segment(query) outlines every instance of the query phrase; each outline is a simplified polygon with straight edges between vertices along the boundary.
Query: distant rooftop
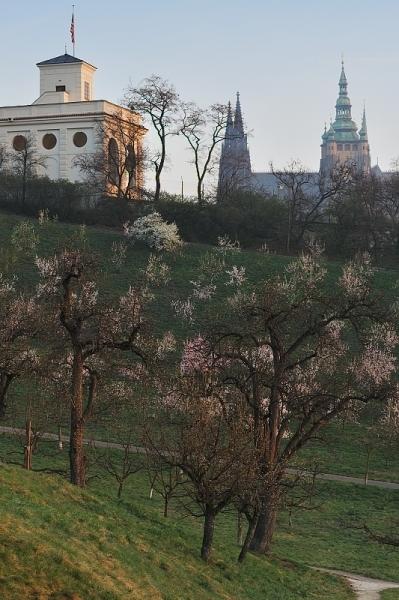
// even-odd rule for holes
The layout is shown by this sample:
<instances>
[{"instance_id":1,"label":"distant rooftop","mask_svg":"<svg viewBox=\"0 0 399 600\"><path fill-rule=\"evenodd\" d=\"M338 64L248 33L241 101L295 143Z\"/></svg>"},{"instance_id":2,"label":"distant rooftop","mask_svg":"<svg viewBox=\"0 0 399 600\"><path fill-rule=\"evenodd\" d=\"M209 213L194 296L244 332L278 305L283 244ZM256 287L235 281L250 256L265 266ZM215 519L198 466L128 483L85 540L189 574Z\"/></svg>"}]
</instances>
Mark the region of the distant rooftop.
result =
<instances>
[{"instance_id":1,"label":"distant rooftop","mask_svg":"<svg viewBox=\"0 0 399 600\"><path fill-rule=\"evenodd\" d=\"M49 65L71 64L76 63L83 63L90 64L83 60L75 57L69 54L65 53L65 54L37 63L37 67L48 65Z\"/></svg>"},{"instance_id":2,"label":"distant rooftop","mask_svg":"<svg viewBox=\"0 0 399 600\"><path fill-rule=\"evenodd\" d=\"M77 63L85 62L84 61L66 53L65 54L37 63L37 66L56 64Z\"/></svg>"}]
</instances>

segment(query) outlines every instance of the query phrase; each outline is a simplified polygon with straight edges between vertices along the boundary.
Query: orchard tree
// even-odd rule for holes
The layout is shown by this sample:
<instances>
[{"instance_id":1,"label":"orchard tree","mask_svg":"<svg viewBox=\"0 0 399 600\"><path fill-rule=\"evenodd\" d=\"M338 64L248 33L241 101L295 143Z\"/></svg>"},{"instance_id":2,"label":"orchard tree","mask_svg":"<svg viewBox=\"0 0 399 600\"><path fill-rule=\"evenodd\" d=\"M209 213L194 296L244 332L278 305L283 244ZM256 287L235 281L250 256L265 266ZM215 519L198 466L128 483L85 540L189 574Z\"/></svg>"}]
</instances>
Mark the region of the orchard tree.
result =
<instances>
[{"instance_id":1,"label":"orchard tree","mask_svg":"<svg viewBox=\"0 0 399 600\"><path fill-rule=\"evenodd\" d=\"M264 553L270 550L286 470L301 449L330 422L354 404L387 400L396 368L395 351L397 340L389 309L372 287L372 268L366 258L356 260L344 266L338 280L332 285L317 247L290 263L282 274L269 277L254 288L245 285L245 278L238 267L229 270L230 283L235 283L235 292L224 301L218 315L214 312L207 328L202 324L203 336L210 350L202 355L205 362L210 351L223 366L219 376L221 384L229 386L245 403L253 422L252 443L259 459L259 473L264 485L260 492L260 508L250 547L255 552Z\"/></svg>"},{"instance_id":2,"label":"orchard tree","mask_svg":"<svg viewBox=\"0 0 399 600\"><path fill-rule=\"evenodd\" d=\"M172 252L178 250L183 246L183 242L180 237L178 229L175 223L168 223L164 221L159 213L156 211L135 220L132 225L128 222L124 224L124 234L130 240L133 245L136 242L141 243L156 251L161 251Z\"/></svg>"},{"instance_id":3,"label":"orchard tree","mask_svg":"<svg viewBox=\"0 0 399 600\"><path fill-rule=\"evenodd\" d=\"M84 442L84 434L87 423L92 416L102 381L101 376L114 355L120 353L129 353L132 366L138 368L149 361L149 357L153 354L151 334L146 317L146 307L153 297L150 288L155 282L160 284L167 271L157 258L151 257L146 269L134 284L117 301L112 301L99 290L101 264L96 256L84 250L74 248L63 250L48 258L38 258L36 262L40 273L39 295L52 314L57 345L62 344L70 362L70 477L72 483L81 486L86 484Z\"/></svg>"},{"instance_id":4,"label":"orchard tree","mask_svg":"<svg viewBox=\"0 0 399 600\"><path fill-rule=\"evenodd\" d=\"M126 104L132 111L142 115L144 119L150 122L154 130L159 142L159 148L150 159L153 165L155 172L155 187L154 200L159 201L161 190L161 177L165 164L167 153L167 141L170 136L178 134L177 121L177 117L180 104L180 98L174 86L167 81L156 75L152 75L145 79L140 86L136 87L131 86L127 91L125 100Z\"/></svg>"},{"instance_id":5,"label":"orchard tree","mask_svg":"<svg viewBox=\"0 0 399 600\"><path fill-rule=\"evenodd\" d=\"M7 406L7 395L11 385L17 378L30 373L38 368L40 360L38 351L33 344L34 340L38 335L42 327L42 313L36 299L22 294L16 288L17 280L7 278L0 273L0 417L4 417Z\"/></svg>"},{"instance_id":6,"label":"orchard tree","mask_svg":"<svg viewBox=\"0 0 399 600\"><path fill-rule=\"evenodd\" d=\"M185 343L177 375L160 386L156 413L160 419L158 431L154 431L154 425L147 428L147 443L162 464L168 463L171 469L179 469L186 480L181 483L187 499L184 505L187 511L194 516L203 518L203 535L201 549L201 558L208 563L212 552L216 517L232 503L234 499L253 483L254 452L248 434L252 424L246 418L245 408L234 390L225 385L221 385L218 376L221 365L219 360L212 356L204 339L199 336ZM175 491L173 486L167 486L166 491ZM167 419L162 419L166 412ZM174 483L179 484L178 478Z\"/></svg>"}]
</instances>

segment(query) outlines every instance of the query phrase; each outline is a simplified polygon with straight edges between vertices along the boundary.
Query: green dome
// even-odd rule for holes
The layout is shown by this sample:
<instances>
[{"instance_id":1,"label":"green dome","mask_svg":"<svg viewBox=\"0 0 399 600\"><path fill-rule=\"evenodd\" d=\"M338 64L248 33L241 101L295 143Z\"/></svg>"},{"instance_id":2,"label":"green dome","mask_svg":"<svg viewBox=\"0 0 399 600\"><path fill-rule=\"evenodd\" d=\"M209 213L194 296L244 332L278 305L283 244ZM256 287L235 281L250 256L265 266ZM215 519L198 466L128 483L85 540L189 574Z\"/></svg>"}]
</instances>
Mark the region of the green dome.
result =
<instances>
[{"instance_id":1,"label":"green dome","mask_svg":"<svg viewBox=\"0 0 399 600\"><path fill-rule=\"evenodd\" d=\"M336 106L336 108L343 107L351 107L351 102L348 96L340 96L337 101Z\"/></svg>"}]
</instances>

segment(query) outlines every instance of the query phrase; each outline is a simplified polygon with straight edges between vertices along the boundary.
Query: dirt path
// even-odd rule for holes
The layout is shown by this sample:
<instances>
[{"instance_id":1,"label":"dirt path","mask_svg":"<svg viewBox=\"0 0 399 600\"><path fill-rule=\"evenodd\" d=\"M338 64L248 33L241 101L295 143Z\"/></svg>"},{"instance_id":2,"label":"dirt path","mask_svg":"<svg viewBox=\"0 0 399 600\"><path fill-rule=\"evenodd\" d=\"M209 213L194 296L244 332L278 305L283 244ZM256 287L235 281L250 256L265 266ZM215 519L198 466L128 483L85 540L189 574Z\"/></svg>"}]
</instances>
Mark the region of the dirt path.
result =
<instances>
[{"instance_id":1,"label":"dirt path","mask_svg":"<svg viewBox=\"0 0 399 600\"><path fill-rule=\"evenodd\" d=\"M316 479L338 482L355 484L365 486L363 478L347 476L335 474L319 473ZM107 448L123 450L123 445L117 443L98 440L85 439L83 443L99 448ZM386 489L399 490L399 483L369 479L367 485L371 487L376 487ZM25 436L25 429L0 426L0 433L11 435L20 436ZM58 442L59 440L58 435L50 433L41 433L41 439ZM133 453L144 454L148 451L144 447L136 446L131 446L130 451ZM69 441L68 436L62 435L62 442L68 445ZM297 469L287 469L287 473L297 473Z\"/></svg>"},{"instance_id":2,"label":"dirt path","mask_svg":"<svg viewBox=\"0 0 399 600\"><path fill-rule=\"evenodd\" d=\"M357 596L358 600L380 600L381 597L380 592L390 589L399 589L399 583L390 582L381 580L372 579L359 575L342 571L320 568L314 568L317 570L339 576L345 578L349 583Z\"/></svg>"}]
</instances>

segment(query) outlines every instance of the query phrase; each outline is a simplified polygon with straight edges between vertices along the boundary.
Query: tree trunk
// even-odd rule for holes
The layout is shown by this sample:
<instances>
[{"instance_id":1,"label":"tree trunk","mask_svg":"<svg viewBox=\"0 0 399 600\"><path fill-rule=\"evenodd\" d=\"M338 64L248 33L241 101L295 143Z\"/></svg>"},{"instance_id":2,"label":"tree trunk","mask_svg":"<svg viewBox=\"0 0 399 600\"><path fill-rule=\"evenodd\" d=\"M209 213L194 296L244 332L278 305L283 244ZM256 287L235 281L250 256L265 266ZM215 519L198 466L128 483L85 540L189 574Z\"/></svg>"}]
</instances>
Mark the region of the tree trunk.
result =
<instances>
[{"instance_id":1,"label":"tree trunk","mask_svg":"<svg viewBox=\"0 0 399 600\"><path fill-rule=\"evenodd\" d=\"M26 422L26 443L24 449L24 468L28 470L32 470L32 463L33 443L32 424L30 418Z\"/></svg>"},{"instance_id":2,"label":"tree trunk","mask_svg":"<svg viewBox=\"0 0 399 600\"><path fill-rule=\"evenodd\" d=\"M201 557L205 562L209 561L212 549L213 540L214 532L215 518L216 516L214 511L210 507L206 507L204 518L203 540L201 550Z\"/></svg>"},{"instance_id":3,"label":"tree trunk","mask_svg":"<svg viewBox=\"0 0 399 600\"><path fill-rule=\"evenodd\" d=\"M121 499L123 488L123 481L120 481L119 484L118 488L117 497L119 499Z\"/></svg>"},{"instance_id":4,"label":"tree trunk","mask_svg":"<svg viewBox=\"0 0 399 600\"><path fill-rule=\"evenodd\" d=\"M169 499L169 498L168 494L166 494L164 500L164 517L167 518L168 518Z\"/></svg>"},{"instance_id":5,"label":"tree trunk","mask_svg":"<svg viewBox=\"0 0 399 600\"><path fill-rule=\"evenodd\" d=\"M368 448L367 450L366 463L364 478L364 484L367 485L368 483L370 466L370 462L372 451L373 450Z\"/></svg>"},{"instance_id":6,"label":"tree trunk","mask_svg":"<svg viewBox=\"0 0 399 600\"><path fill-rule=\"evenodd\" d=\"M254 533L250 546L250 550L259 554L267 554L270 550L272 540L275 529L277 513L277 498L275 494L268 494L267 498L265 498L257 521Z\"/></svg>"},{"instance_id":7,"label":"tree trunk","mask_svg":"<svg viewBox=\"0 0 399 600\"><path fill-rule=\"evenodd\" d=\"M238 559L239 563L243 562L245 558L250 547L251 542L253 538L258 519L256 514L253 518L248 521L248 527L245 539L240 553Z\"/></svg>"},{"instance_id":8,"label":"tree trunk","mask_svg":"<svg viewBox=\"0 0 399 600\"><path fill-rule=\"evenodd\" d=\"M203 199L202 180L200 178L197 183L197 197L199 205L201 205L203 200Z\"/></svg>"},{"instance_id":9,"label":"tree trunk","mask_svg":"<svg viewBox=\"0 0 399 600\"><path fill-rule=\"evenodd\" d=\"M85 485L85 459L83 439L84 437L83 400L83 358L81 352L77 351L74 356L72 371L72 398L71 409L70 432L70 447L69 451L70 465L70 482L83 488Z\"/></svg>"},{"instance_id":10,"label":"tree trunk","mask_svg":"<svg viewBox=\"0 0 399 600\"><path fill-rule=\"evenodd\" d=\"M237 542L239 546L243 546L243 527L242 518L243 514L240 510L237 513Z\"/></svg>"},{"instance_id":11,"label":"tree trunk","mask_svg":"<svg viewBox=\"0 0 399 600\"><path fill-rule=\"evenodd\" d=\"M8 389L14 376L4 372L0 374L0 418L4 418L5 416L7 406L6 401Z\"/></svg>"}]
</instances>

